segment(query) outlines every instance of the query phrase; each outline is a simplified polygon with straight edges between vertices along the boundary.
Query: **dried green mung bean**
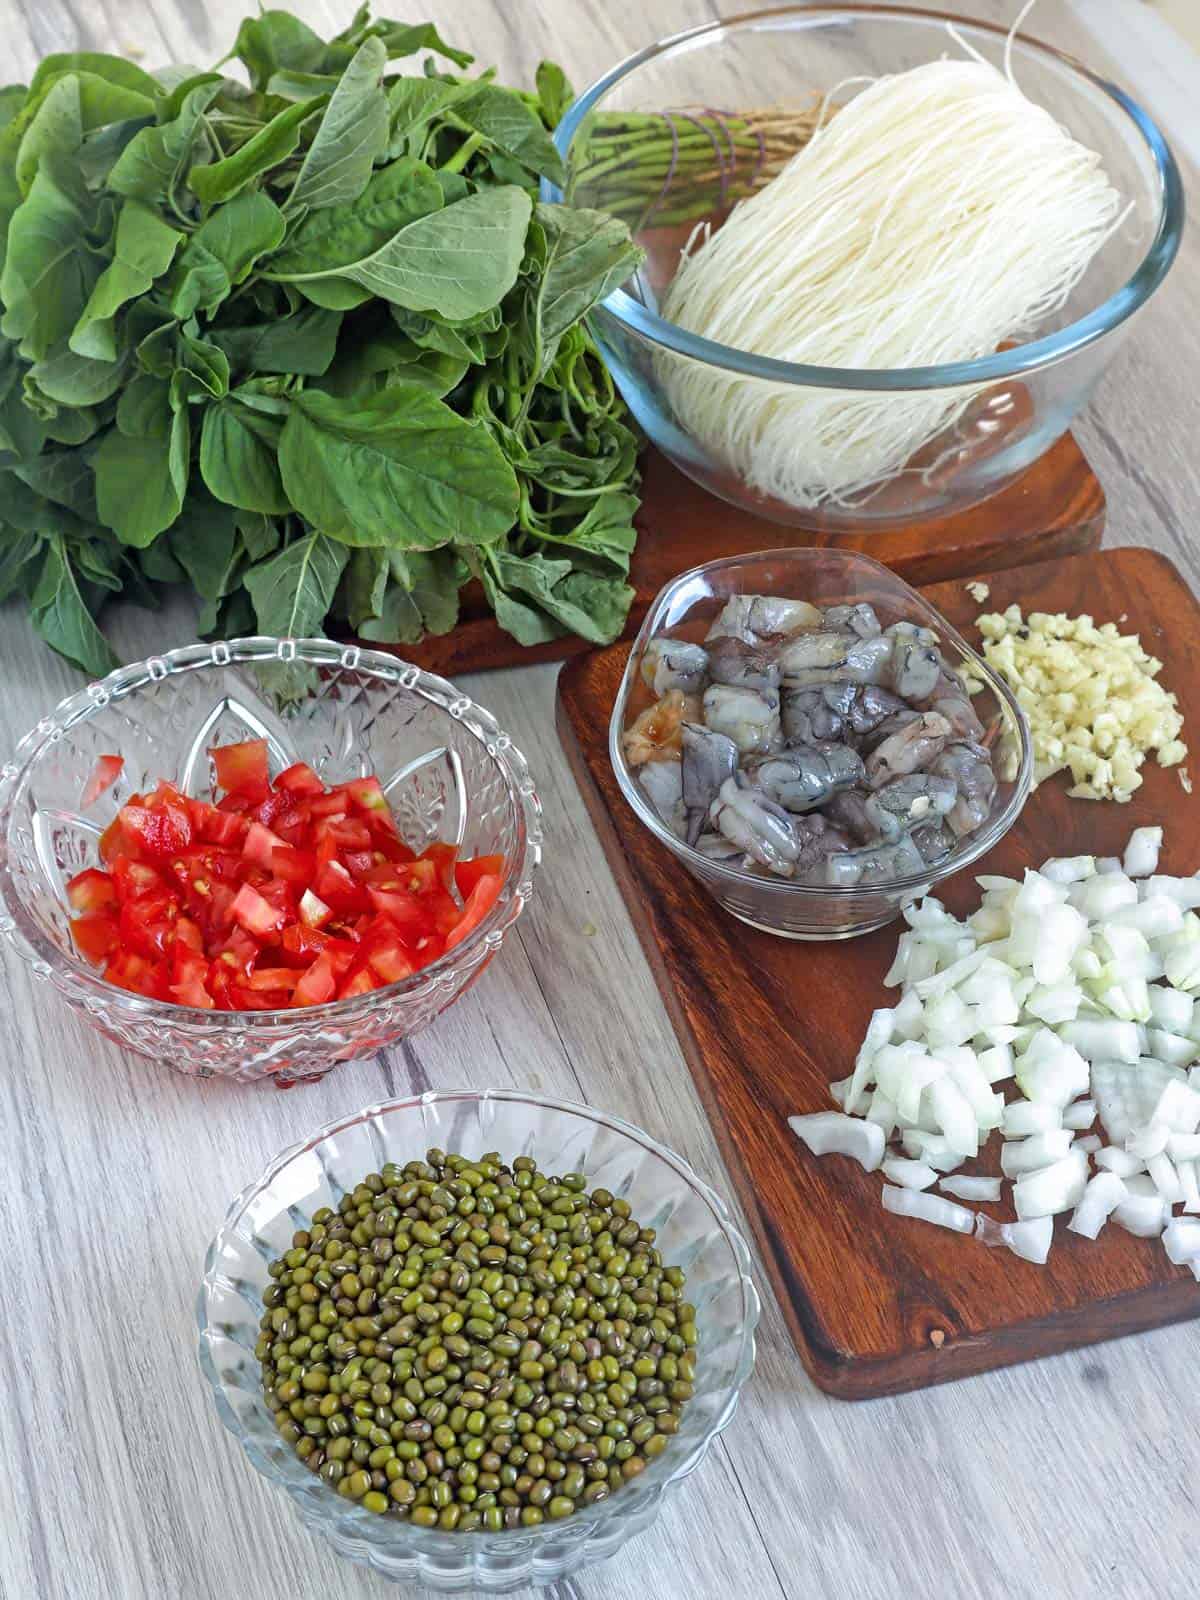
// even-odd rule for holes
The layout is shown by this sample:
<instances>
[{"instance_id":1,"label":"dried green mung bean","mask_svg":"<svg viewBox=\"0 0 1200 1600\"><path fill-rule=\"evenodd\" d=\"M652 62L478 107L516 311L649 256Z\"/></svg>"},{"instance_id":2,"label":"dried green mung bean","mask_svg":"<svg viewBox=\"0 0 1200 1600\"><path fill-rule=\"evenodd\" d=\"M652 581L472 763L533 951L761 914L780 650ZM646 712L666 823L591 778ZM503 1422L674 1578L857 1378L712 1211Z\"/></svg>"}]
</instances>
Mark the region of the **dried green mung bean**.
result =
<instances>
[{"instance_id":1,"label":"dried green mung bean","mask_svg":"<svg viewBox=\"0 0 1200 1600\"><path fill-rule=\"evenodd\" d=\"M494 1152L473 1160L431 1149L423 1160L369 1174L332 1209L322 1208L270 1267L257 1348L266 1400L281 1436L335 1492L376 1514L444 1530L493 1532L564 1519L632 1481L670 1445L695 1384L697 1328L681 1268L663 1265L653 1234L632 1218L628 1203L599 1188L588 1195L584 1175L546 1176L527 1155L506 1166Z\"/></svg>"}]
</instances>

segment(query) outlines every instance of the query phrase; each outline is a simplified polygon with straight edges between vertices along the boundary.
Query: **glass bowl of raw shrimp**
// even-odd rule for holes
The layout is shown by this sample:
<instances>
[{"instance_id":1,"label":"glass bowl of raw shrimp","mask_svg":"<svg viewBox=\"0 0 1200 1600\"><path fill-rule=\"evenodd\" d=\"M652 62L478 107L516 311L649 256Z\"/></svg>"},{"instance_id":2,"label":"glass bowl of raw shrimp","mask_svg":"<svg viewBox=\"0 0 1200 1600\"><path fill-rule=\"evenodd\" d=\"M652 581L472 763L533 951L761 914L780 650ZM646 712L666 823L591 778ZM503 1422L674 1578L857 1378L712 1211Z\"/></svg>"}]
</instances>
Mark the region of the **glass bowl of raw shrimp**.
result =
<instances>
[{"instance_id":1,"label":"glass bowl of raw shrimp","mask_svg":"<svg viewBox=\"0 0 1200 1600\"><path fill-rule=\"evenodd\" d=\"M658 593L631 651L610 722L610 756L621 790L642 824L735 918L769 933L800 940L849 939L881 927L941 881L978 861L1011 829L1031 789L1032 743L1027 722L1010 690L942 615L897 575L866 555L825 549L785 549L709 562L680 575ZM889 671L844 674L840 665L799 668L793 676L810 687L764 691L775 718L772 731L746 769L709 777L715 725L747 747L731 718L757 715L746 669L765 659L778 684L777 661L786 644L795 659L813 658L832 636L842 630L851 662L887 657ZM879 817L880 790L905 796L906 812L884 816L888 836L870 834L861 814ZM738 675L722 669L717 677L744 685L735 689L705 675L717 650L738 652ZM830 821L812 809L824 783ZM770 803L763 804L764 761L770 761Z\"/></svg>"}]
</instances>

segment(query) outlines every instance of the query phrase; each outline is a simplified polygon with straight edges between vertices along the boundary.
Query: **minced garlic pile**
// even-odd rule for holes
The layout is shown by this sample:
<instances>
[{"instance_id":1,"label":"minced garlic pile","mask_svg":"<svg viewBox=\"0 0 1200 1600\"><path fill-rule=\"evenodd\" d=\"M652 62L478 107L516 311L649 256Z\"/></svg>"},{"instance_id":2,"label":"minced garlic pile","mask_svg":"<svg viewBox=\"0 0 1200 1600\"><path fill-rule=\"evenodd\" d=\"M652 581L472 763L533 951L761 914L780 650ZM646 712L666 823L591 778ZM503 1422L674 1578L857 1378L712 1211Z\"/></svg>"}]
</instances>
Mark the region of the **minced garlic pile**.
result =
<instances>
[{"instance_id":1,"label":"minced garlic pile","mask_svg":"<svg viewBox=\"0 0 1200 1600\"><path fill-rule=\"evenodd\" d=\"M1154 751L1161 767L1177 765L1187 757L1187 747L1179 738L1184 723L1175 698L1156 681L1162 664L1144 651L1137 635L1122 635L1114 623L1095 624L1092 617L1032 612L1026 620L1015 604L1002 613L983 614L977 619L987 663L1010 685L1028 719L1033 737L1036 784L1066 768L1074 779L1072 797L1127 801L1143 781L1139 771L1148 753ZM1190 790L1187 774L1181 771L1180 782ZM970 683L972 693L982 685Z\"/></svg>"}]
</instances>

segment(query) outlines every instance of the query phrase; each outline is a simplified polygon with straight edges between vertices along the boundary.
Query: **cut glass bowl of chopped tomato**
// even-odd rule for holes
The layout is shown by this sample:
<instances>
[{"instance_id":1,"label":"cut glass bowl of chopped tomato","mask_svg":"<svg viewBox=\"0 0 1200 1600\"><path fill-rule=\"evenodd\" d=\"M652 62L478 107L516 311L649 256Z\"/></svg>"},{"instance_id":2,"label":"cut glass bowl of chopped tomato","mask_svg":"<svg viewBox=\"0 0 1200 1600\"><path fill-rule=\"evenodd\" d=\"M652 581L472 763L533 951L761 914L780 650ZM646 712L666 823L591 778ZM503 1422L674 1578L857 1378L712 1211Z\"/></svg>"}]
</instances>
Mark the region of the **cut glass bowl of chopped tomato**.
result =
<instances>
[{"instance_id":1,"label":"cut glass bowl of chopped tomato","mask_svg":"<svg viewBox=\"0 0 1200 1600\"><path fill-rule=\"evenodd\" d=\"M65 702L26 738L0 776L0 925L34 969L107 1036L190 1074L295 1082L410 1034L444 1010L481 972L528 900L541 850L540 806L524 759L489 714L445 681L380 652L319 641L252 639L186 647L118 671Z\"/></svg>"}]
</instances>

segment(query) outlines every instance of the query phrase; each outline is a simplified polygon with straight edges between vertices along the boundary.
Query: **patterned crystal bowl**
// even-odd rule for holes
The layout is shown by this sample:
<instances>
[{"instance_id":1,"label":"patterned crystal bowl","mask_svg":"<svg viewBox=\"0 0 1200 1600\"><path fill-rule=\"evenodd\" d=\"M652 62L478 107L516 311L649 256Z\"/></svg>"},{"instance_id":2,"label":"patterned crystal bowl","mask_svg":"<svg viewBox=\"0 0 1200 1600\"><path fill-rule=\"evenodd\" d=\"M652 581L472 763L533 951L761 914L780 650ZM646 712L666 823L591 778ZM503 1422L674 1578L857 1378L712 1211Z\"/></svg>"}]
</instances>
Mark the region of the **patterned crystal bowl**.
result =
<instances>
[{"instance_id":1,"label":"patterned crystal bowl","mask_svg":"<svg viewBox=\"0 0 1200 1600\"><path fill-rule=\"evenodd\" d=\"M0 929L41 977L107 1037L190 1075L273 1080L281 1086L319 1076L341 1061L368 1054L424 1026L455 1000L493 957L529 898L542 847L541 810L525 760L492 716L448 683L389 655L325 641L254 638L184 647L118 670L61 703L26 736L0 774ZM304 759L330 784L371 772L379 774L406 841L418 851L437 838L459 845L466 855L501 854L507 863L499 901L473 934L441 959L406 980L359 997L308 1008L247 1013L203 1010L147 999L108 983L73 951L64 883L96 859L99 835L129 795L168 777L190 794L212 798L209 746L266 737L273 772ZM78 810L81 790L99 754L122 755L123 774L84 817Z\"/></svg>"},{"instance_id":2,"label":"patterned crystal bowl","mask_svg":"<svg viewBox=\"0 0 1200 1600\"><path fill-rule=\"evenodd\" d=\"M502 1089L433 1093L367 1108L282 1153L235 1201L209 1250L197 1305L200 1362L222 1421L264 1477L289 1495L308 1527L329 1539L339 1553L394 1580L416 1581L432 1589L500 1593L552 1582L609 1556L651 1524L665 1497L699 1465L717 1434L729 1423L754 1362L759 1299L749 1276L749 1252L725 1205L680 1158L628 1123L580 1105ZM293 1233L386 1163L421 1159L430 1146L473 1156L494 1148L508 1160L530 1154L547 1173L582 1171L590 1183L627 1200L637 1220L656 1229L663 1260L683 1267L700 1334L695 1394L669 1447L645 1472L611 1496L563 1521L511 1532L458 1534L425 1529L344 1500L311 1471L279 1436L264 1400L254 1353L270 1261L291 1247Z\"/></svg>"}]
</instances>

